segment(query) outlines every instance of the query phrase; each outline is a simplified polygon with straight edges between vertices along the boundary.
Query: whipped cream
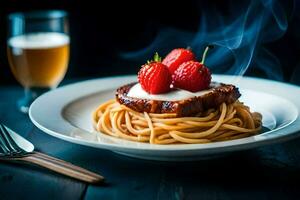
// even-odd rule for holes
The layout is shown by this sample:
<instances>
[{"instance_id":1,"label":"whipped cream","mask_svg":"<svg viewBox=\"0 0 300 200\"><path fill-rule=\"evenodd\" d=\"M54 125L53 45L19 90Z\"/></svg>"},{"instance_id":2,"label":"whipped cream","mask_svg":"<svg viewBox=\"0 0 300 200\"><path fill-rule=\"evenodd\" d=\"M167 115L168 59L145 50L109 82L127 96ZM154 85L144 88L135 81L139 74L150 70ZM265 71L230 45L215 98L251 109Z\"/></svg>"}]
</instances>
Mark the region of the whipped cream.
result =
<instances>
[{"instance_id":1,"label":"whipped cream","mask_svg":"<svg viewBox=\"0 0 300 200\"><path fill-rule=\"evenodd\" d=\"M186 99L207 94L207 93L212 92L213 88L211 89L199 91L194 93L186 90L178 89L173 90L167 93L161 94L150 94L143 90L140 84L138 83L131 87L131 88L128 93L127 96L137 98L154 100L167 101L177 101ZM216 85L213 86L216 87Z\"/></svg>"}]
</instances>

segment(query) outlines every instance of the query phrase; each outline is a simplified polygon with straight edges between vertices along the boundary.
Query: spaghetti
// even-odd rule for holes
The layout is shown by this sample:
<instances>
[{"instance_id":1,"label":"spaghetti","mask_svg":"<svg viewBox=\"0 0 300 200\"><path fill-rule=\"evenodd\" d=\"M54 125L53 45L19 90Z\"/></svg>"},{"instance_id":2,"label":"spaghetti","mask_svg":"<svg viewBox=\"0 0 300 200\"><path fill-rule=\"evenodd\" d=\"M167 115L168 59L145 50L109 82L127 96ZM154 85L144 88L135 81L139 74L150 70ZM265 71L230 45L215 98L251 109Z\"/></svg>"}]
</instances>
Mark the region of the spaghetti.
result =
<instances>
[{"instance_id":1,"label":"spaghetti","mask_svg":"<svg viewBox=\"0 0 300 200\"><path fill-rule=\"evenodd\" d=\"M176 117L176 115L172 113L163 114L149 113L146 112L142 113L137 112L119 103L112 99L100 105L93 114L93 125L96 130L115 137L122 138L127 140L157 144L190 143L190 144L215 142L242 138L257 134L261 130L262 122L262 115L256 112L251 113L249 107L238 101L228 105L223 103L216 109L210 109L204 113L200 113L192 117Z\"/></svg>"}]
</instances>

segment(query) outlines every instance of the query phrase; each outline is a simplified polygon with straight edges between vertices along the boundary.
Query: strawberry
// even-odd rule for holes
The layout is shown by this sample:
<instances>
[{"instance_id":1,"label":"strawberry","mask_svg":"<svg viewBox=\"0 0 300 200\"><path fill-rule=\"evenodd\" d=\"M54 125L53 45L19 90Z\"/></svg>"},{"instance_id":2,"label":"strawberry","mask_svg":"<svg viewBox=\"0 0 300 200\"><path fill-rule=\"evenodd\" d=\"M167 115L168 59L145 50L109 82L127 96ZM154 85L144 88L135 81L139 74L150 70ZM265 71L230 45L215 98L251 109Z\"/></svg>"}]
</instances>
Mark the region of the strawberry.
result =
<instances>
[{"instance_id":1,"label":"strawberry","mask_svg":"<svg viewBox=\"0 0 300 200\"><path fill-rule=\"evenodd\" d=\"M211 80L211 74L209 70L203 63L204 63L207 52L212 46L208 46L205 50L201 62L194 61L190 61L182 63L177 69L172 76L172 82L173 86L179 88L187 90L193 92L195 92L206 89L209 87Z\"/></svg>"},{"instance_id":2,"label":"strawberry","mask_svg":"<svg viewBox=\"0 0 300 200\"><path fill-rule=\"evenodd\" d=\"M138 73L138 80L141 85L142 89L151 94L156 94L165 93L169 91L170 91L170 85L172 81L172 78L167 66L162 63L161 64L161 59L158 55L157 52L154 57L154 61L151 61L144 65L142 67Z\"/></svg>"},{"instance_id":3,"label":"strawberry","mask_svg":"<svg viewBox=\"0 0 300 200\"><path fill-rule=\"evenodd\" d=\"M173 81L173 86L179 88L187 90L192 92L196 92L205 89L210 85L211 79L211 74L208 68L203 65L202 63L195 61L189 61L180 65L179 67L174 73L172 77Z\"/></svg>"},{"instance_id":4,"label":"strawberry","mask_svg":"<svg viewBox=\"0 0 300 200\"><path fill-rule=\"evenodd\" d=\"M170 73L173 74L176 69L184 62L192 60L195 60L195 56L193 52L189 49L179 48L171 51L164 59L162 63L168 66Z\"/></svg>"}]
</instances>

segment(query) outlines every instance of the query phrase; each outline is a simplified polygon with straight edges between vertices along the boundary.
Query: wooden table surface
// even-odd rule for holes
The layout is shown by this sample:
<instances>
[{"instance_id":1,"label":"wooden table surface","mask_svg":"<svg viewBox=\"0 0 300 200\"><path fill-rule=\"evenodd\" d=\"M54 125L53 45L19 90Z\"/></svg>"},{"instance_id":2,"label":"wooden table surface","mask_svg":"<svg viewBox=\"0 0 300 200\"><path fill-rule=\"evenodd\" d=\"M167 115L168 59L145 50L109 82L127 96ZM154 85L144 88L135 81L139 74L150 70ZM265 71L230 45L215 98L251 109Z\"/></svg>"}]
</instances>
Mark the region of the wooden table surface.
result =
<instances>
[{"instance_id":1,"label":"wooden table surface","mask_svg":"<svg viewBox=\"0 0 300 200\"><path fill-rule=\"evenodd\" d=\"M241 199L300 199L300 139L246 151L233 153L224 157L194 162L167 162L147 161L125 157L108 151L91 148L70 143L57 139L44 133L35 127L27 116L17 111L15 101L23 95L21 87L0 87L0 121L32 142L37 150L73 163L101 174L106 177L106 183L98 186L86 184L48 171L34 166L4 162L0 162L0 199L132 199Z\"/></svg>"}]
</instances>

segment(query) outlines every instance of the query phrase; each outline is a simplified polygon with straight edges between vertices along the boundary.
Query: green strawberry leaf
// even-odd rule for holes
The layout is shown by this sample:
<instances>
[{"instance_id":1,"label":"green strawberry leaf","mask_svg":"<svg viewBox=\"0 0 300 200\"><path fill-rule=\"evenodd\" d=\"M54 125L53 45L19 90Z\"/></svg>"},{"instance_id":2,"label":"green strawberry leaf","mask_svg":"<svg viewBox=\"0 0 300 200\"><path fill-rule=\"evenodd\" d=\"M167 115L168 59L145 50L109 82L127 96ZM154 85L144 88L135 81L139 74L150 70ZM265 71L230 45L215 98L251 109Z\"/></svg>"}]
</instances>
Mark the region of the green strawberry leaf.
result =
<instances>
[{"instance_id":1,"label":"green strawberry leaf","mask_svg":"<svg viewBox=\"0 0 300 200\"><path fill-rule=\"evenodd\" d=\"M154 54L153 60L157 62L161 62L162 59L157 52Z\"/></svg>"},{"instance_id":2,"label":"green strawberry leaf","mask_svg":"<svg viewBox=\"0 0 300 200\"><path fill-rule=\"evenodd\" d=\"M147 64L150 64L152 62L161 62L162 60L162 59L157 52L154 54L154 55L152 60L147 60Z\"/></svg>"}]
</instances>

